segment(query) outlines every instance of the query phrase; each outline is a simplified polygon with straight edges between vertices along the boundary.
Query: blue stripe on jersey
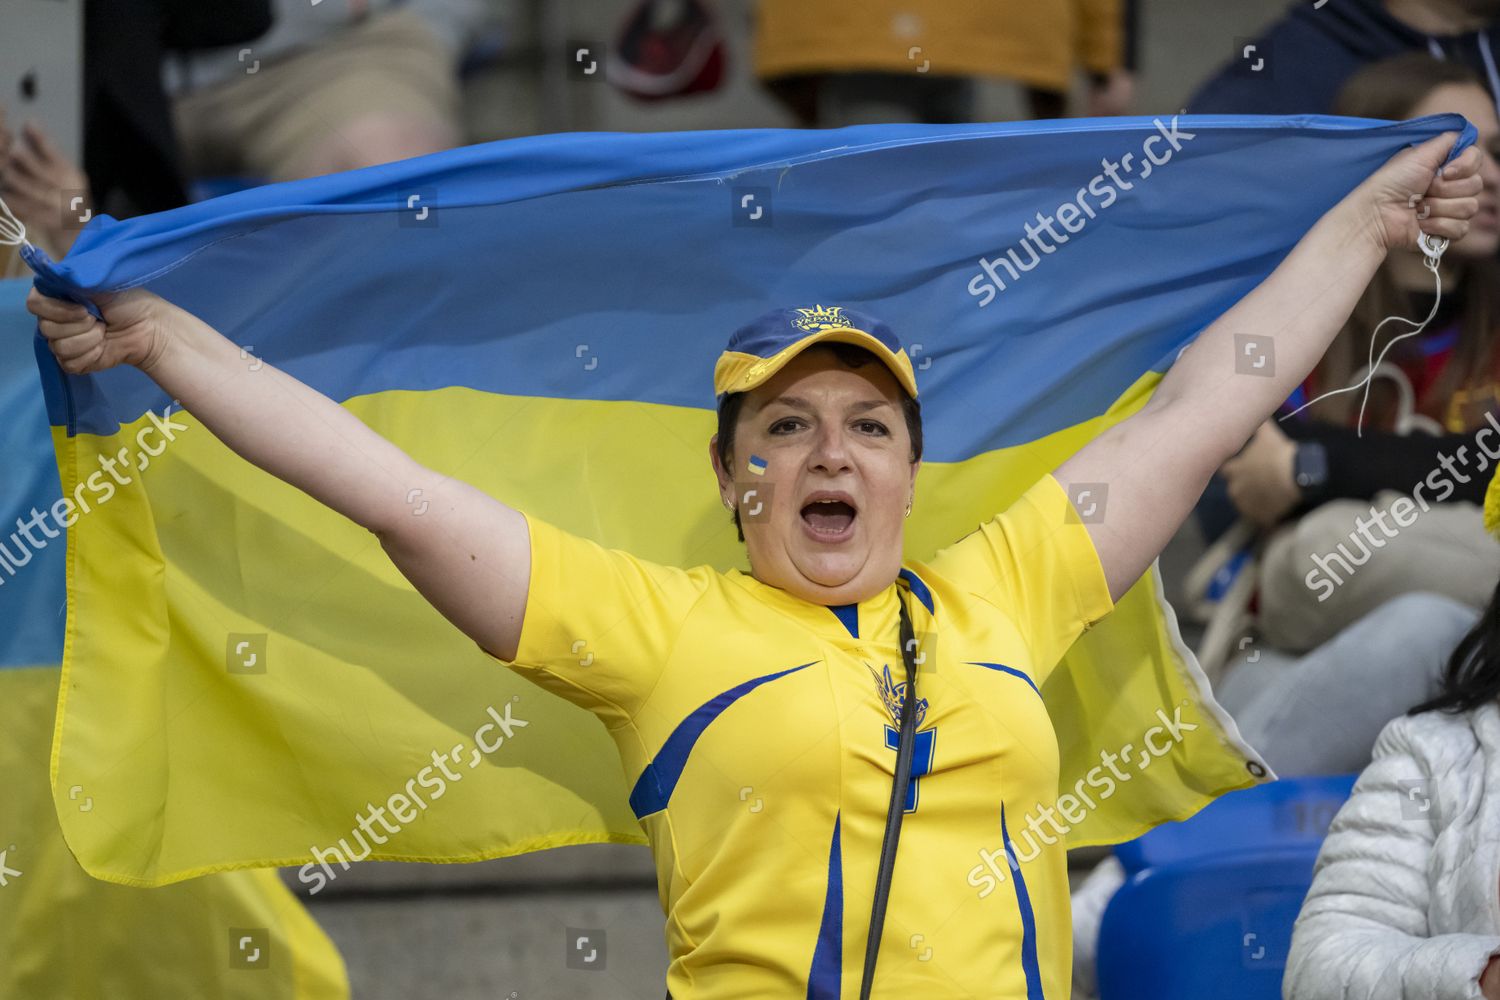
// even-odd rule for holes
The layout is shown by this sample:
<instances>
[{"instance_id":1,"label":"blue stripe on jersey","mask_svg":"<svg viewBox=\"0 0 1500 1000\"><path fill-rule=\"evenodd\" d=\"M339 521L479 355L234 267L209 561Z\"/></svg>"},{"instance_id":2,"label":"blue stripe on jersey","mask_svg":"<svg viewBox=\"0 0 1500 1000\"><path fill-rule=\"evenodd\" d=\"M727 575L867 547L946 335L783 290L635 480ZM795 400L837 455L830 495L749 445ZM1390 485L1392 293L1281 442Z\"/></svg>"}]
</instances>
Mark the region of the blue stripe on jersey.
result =
<instances>
[{"instance_id":1,"label":"blue stripe on jersey","mask_svg":"<svg viewBox=\"0 0 1500 1000\"><path fill-rule=\"evenodd\" d=\"M858 604L846 604L835 606L826 606L836 616L854 638L859 638L858 623Z\"/></svg>"},{"instance_id":2,"label":"blue stripe on jersey","mask_svg":"<svg viewBox=\"0 0 1500 1000\"><path fill-rule=\"evenodd\" d=\"M1027 987L1027 1000L1045 1000L1040 978L1036 946L1036 930L1033 912L1025 884L1006 825L1004 805L1002 801L1002 836L1008 862L1015 876L1016 897L1022 924L1022 961Z\"/></svg>"},{"instance_id":3,"label":"blue stripe on jersey","mask_svg":"<svg viewBox=\"0 0 1500 1000\"><path fill-rule=\"evenodd\" d=\"M808 1000L839 1000L841 991L842 936L842 912L843 904L839 813L836 817L831 840L828 867L828 880L823 913L817 941L810 969L807 996Z\"/></svg>"},{"instance_id":4,"label":"blue stripe on jersey","mask_svg":"<svg viewBox=\"0 0 1500 1000\"><path fill-rule=\"evenodd\" d=\"M639 777L630 795L630 806L638 819L665 808L697 739L715 719L733 703L760 685L803 669L819 661L811 662L782 671L752 679L716 696L695 710L677 726Z\"/></svg>"},{"instance_id":5,"label":"blue stripe on jersey","mask_svg":"<svg viewBox=\"0 0 1500 1000\"><path fill-rule=\"evenodd\" d=\"M967 661L972 665L977 665L1013 675L1022 679L1035 690L1039 696L1039 690L1032 679L1022 671L1018 669L1000 664L977 661Z\"/></svg>"},{"instance_id":6,"label":"blue stripe on jersey","mask_svg":"<svg viewBox=\"0 0 1500 1000\"><path fill-rule=\"evenodd\" d=\"M913 594L920 600L930 614L935 614L935 605L929 588L915 573L904 568L899 571L899 576L907 581Z\"/></svg>"}]
</instances>

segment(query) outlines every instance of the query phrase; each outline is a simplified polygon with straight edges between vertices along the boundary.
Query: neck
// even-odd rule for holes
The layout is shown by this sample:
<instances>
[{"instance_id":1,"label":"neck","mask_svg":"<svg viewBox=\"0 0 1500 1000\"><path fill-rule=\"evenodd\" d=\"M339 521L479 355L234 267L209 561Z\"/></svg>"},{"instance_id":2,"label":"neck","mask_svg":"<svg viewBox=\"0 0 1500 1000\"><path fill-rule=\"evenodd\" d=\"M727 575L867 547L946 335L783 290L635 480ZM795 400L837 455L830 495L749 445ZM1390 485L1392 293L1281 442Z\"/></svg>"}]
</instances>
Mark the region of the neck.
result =
<instances>
[{"instance_id":1,"label":"neck","mask_svg":"<svg viewBox=\"0 0 1500 1000\"><path fill-rule=\"evenodd\" d=\"M1462 5L1451 0L1385 0L1385 10L1393 17L1415 30L1431 35L1447 35L1464 33L1478 30L1486 24L1484 17L1467 10Z\"/></svg>"}]
</instances>

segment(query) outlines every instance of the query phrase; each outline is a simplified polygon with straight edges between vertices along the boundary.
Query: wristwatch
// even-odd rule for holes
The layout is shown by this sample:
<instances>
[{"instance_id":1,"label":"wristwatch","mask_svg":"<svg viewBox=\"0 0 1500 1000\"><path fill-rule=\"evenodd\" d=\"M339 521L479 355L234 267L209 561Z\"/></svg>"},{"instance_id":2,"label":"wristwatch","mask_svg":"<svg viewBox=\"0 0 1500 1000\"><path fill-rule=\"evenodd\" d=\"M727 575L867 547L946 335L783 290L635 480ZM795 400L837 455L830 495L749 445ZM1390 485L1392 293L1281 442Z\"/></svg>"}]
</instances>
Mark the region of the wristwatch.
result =
<instances>
[{"instance_id":1,"label":"wristwatch","mask_svg":"<svg viewBox=\"0 0 1500 1000\"><path fill-rule=\"evenodd\" d=\"M1320 499L1327 485L1329 474L1327 449L1322 443L1314 441L1303 441L1297 443L1294 455L1293 470L1293 478L1305 501Z\"/></svg>"}]
</instances>

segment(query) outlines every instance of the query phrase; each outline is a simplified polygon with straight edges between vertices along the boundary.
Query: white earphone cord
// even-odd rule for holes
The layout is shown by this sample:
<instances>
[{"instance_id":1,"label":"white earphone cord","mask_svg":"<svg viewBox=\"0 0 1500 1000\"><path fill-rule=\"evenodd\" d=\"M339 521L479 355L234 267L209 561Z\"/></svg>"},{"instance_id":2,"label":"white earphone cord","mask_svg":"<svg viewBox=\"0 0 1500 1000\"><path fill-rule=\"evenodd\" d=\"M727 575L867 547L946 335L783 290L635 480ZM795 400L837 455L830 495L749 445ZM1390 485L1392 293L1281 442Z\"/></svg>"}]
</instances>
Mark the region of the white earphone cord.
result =
<instances>
[{"instance_id":1,"label":"white earphone cord","mask_svg":"<svg viewBox=\"0 0 1500 1000\"><path fill-rule=\"evenodd\" d=\"M1362 437L1363 421L1375 372L1379 369L1387 353L1400 341L1421 333L1435 316L1440 306L1442 291L1441 277L1438 270L1439 260L1450 242L1444 237L1436 237L1423 233L1418 240L1425 258L1422 264L1435 275L1436 297L1429 315L1419 323L1399 316L1389 316L1382 320L1371 334L1370 349L1364 376L1354 384L1324 393L1278 419L1284 421L1325 398L1356 390L1363 386L1364 390L1356 426L1357 435ZM1415 326L1413 330L1392 339L1382 350L1378 358L1374 358L1374 349L1380 328L1393 320Z\"/></svg>"},{"instance_id":2,"label":"white earphone cord","mask_svg":"<svg viewBox=\"0 0 1500 1000\"><path fill-rule=\"evenodd\" d=\"M0 245L13 246L29 245L27 240L25 227L6 204L0 198Z\"/></svg>"}]
</instances>

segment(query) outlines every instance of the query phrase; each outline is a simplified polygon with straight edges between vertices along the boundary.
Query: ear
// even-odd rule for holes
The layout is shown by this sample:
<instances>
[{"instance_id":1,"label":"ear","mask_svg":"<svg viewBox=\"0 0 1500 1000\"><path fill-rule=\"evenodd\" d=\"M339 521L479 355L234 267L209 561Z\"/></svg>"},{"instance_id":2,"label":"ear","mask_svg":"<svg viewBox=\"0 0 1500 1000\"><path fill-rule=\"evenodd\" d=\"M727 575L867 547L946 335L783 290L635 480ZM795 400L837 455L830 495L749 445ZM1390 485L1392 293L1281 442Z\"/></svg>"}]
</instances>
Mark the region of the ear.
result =
<instances>
[{"instance_id":1,"label":"ear","mask_svg":"<svg viewBox=\"0 0 1500 1000\"><path fill-rule=\"evenodd\" d=\"M718 435L714 434L710 439L709 446L710 462L715 474L721 496L721 503L726 501L733 502L734 500L732 480L720 460L717 447Z\"/></svg>"}]
</instances>

